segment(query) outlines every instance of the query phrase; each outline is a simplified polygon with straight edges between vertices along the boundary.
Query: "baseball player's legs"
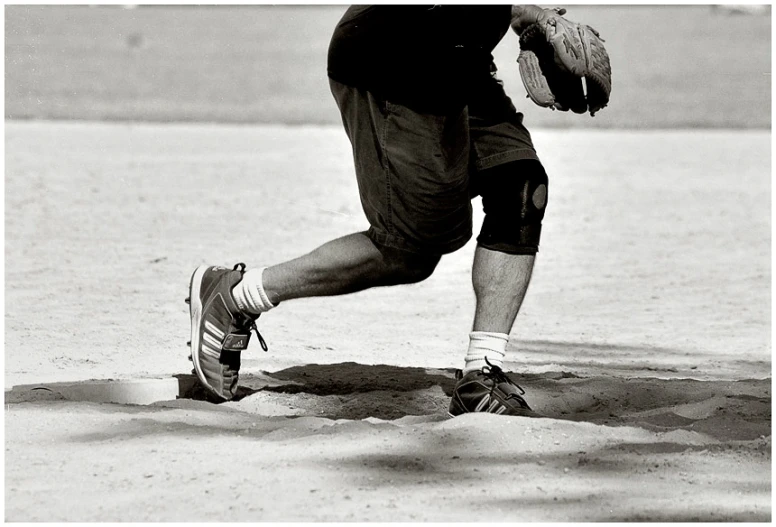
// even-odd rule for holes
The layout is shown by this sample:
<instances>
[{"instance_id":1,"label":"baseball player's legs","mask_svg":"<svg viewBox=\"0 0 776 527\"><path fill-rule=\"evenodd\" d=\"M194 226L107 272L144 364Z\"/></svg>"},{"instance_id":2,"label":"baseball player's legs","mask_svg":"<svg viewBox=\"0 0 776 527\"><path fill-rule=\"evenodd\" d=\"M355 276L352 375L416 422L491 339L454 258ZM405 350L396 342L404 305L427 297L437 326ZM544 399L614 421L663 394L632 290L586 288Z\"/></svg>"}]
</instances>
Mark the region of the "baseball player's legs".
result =
<instances>
[{"instance_id":1,"label":"baseball player's legs","mask_svg":"<svg viewBox=\"0 0 776 527\"><path fill-rule=\"evenodd\" d=\"M529 283L538 246L547 193L547 177L535 151L529 132L522 124L522 114L518 113L498 80L493 76L481 83L469 107L471 138L475 172L472 177L473 193L482 196L485 219L479 236L473 267L473 284L477 300L473 330L509 334Z\"/></svg>"},{"instance_id":2,"label":"baseball player's legs","mask_svg":"<svg viewBox=\"0 0 776 527\"><path fill-rule=\"evenodd\" d=\"M472 270L472 280L476 301L474 320L463 369L458 377L449 412L454 416L462 413L481 411L529 416L536 415L523 397L524 391L501 370L510 333L528 288L532 274L538 242L538 229L526 229L522 211L532 208L520 200L520 193L513 192L509 203L511 184L501 188L501 194L483 194L486 216L475 252ZM481 173L478 178L491 178L495 172L518 171L512 176L517 182L525 180L519 175L521 167L540 166L537 160L529 159L509 163ZM488 205L493 203L489 198L505 202L503 216ZM507 229L496 228L489 218L497 217ZM497 182L500 178L494 177L491 182ZM533 188L529 183L524 187ZM496 185L490 192L501 186Z\"/></svg>"},{"instance_id":3,"label":"baseball player's legs","mask_svg":"<svg viewBox=\"0 0 776 527\"><path fill-rule=\"evenodd\" d=\"M540 162L535 159L521 159L483 170L477 176L477 188L482 197L485 216L475 255L473 269L473 282L477 303L473 331L509 333L526 292L532 272L541 232L541 225L546 207L548 178Z\"/></svg>"},{"instance_id":4,"label":"baseball player's legs","mask_svg":"<svg viewBox=\"0 0 776 527\"><path fill-rule=\"evenodd\" d=\"M493 76L480 85L476 96L469 105L474 171L472 178L472 193L481 195L486 216L479 236L472 269L472 281L476 298L474 320L464 367L459 376L450 406L450 415L476 411L521 415L535 415L522 397L524 392L501 370L509 335L527 290L533 270L546 199L547 178L536 154L528 132L522 124L522 115L517 112L499 82Z\"/></svg>"},{"instance_id":5,"label":"baseball player's legs","mask_svg":"<svg viewBox=\"0 0 776 527\"><path fill-rule=\"evenodd\" d=\"M417 282L431 275L442 255L462 247L471 237L471 209L468 166L469 158L468 116L464 110L449 116L424 115L377 98L370 93L331 81L332 91L340 108L345 129L352 143L359 193L370 227L366 232L351 234L331 241L301 257L269 267L247 270L238 265L233 269L202 266L193 273L190 285L192 336L192 357L197 375L204 386L221 399L231 399L236 393L241 351L247 347L252 329L258 335L255 322L259 315L273 308L280 302L294 298L351 293L372 287Z\"/></svg>"}]
</instances>

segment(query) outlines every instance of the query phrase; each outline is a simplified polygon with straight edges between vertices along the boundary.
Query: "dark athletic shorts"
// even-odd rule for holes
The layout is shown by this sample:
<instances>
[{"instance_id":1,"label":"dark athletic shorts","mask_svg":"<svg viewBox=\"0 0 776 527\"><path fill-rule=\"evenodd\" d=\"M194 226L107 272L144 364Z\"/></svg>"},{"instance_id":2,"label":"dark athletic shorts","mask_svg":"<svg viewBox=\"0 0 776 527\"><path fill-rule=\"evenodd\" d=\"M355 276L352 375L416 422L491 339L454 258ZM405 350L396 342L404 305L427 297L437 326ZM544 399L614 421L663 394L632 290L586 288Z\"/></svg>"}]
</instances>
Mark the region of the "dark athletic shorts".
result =
<instances>
[{"instance_id":1,"label":"dark athletic shorts","mask_svg":"<svg viewBox=\"0 0 776 527\"><path fill-rule=\"evenodd\" d=\"M346 132L352 144L360 198L370 226L368 234L375 243L412 252L442 254L453 252L465 245L472 235L472 198L477 195L477 179L482 171L501 164L524 159L538 160L529 133L522 123L523 115L518 112L495 77L490 77L478 87L468 106L447 115L434 115L415 112L409 108L378 97L369 91L345 85L330 79L331 89L339 107Z\"/></svg>"}]
</instances>

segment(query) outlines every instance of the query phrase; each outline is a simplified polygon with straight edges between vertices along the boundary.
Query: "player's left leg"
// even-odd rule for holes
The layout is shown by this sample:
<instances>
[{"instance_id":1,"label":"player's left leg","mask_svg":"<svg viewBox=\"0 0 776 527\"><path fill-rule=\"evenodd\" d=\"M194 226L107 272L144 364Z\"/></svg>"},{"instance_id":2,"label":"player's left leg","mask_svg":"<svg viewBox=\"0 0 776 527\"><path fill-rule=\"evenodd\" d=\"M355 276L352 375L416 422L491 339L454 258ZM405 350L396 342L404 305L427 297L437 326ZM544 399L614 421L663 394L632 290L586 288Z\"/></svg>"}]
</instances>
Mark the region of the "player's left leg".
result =
<instances>
[{"instance_id":1,"label":"player's left leg","mask_svg":"<svg viewBox=\"0 0 776 527\"><path fill-rule=\"evenodd\" d=\"M480 176L480 187L485 216L473 262L472 279L477 302L472 331L509 334L526 293L532 273L541 233L541 227L547 202L548 178L540 162L533 159L525 159L500 165L484 171Z\"/></svg>"},{"instance_id":2,"label":"player's left leg","mask_svg":"<svg viewBox=\"0 0 776 527\"><path fill-rule=\"evenodd\" d=\"M526 293L533 269L547 197L547 176L535 152L529 133L522 124L522 115L518 114L499 82L492 78L481 87L481 95L469 107L473 149L475 157L476 174L473 178L474 194L481 194L486 215L475 253L472 276L476 300L475 316L464 367L459 375L450 408L450 415L480 411L518 415L535 415L522 396L524 392L501 369L510 332Z\"/></svg>"},{"instance_id":3,"label":"player's left leg","mask_svg":"<svg viewBox=\"0 0 776 527\"><path fill-rule=\"evenodd\" d=\"M518 415L533 415L520 387L513 383L501 369L510 333L529 285L538 246L547 193L547 176L538 160L528 159L508 163L485 171L480 175L483 203L486 215L475 253L472 274L472 279L476 300L475 316L464 367L457 385L450 411L452 415L473 411L485 411Z\"/></svg>"},{"instance_id":4,"label":"player's left leg","mask_svg":"<svg viewBox=\"0 0 776 527\"><path fill-rule=\"evenodd\" d=\"M494 250L478 245L475 250L472 274L472 279L476 302L474 321L471 331L502 334L509 334L524 298L531 278L535 259L535 255L513 255ZM485 364L473 364L471 360L466 369L475 369Z\"/></svg>"}]
</instances>

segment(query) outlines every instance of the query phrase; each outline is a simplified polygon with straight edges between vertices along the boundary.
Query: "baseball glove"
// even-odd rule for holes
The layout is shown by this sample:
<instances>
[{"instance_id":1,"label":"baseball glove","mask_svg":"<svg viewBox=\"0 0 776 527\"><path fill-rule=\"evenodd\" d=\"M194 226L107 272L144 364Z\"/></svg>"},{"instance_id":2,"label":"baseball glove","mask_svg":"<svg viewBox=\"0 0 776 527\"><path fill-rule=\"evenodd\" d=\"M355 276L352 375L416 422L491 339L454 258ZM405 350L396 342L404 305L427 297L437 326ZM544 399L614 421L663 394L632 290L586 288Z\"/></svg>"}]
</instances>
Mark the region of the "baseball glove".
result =
<instances>
[{"instance_id":1,"label":"baseball glove","mask_svg":"<svg viewBox=\"0 0 776 527\"><path fill-rule=\"evenodd\" d=\"M598 32L589 26L568 21L563 16L565 9L541 9L536 10L517 11L517 18L513 12L512 26L520 38L519 71L529 97L538 105L564 111L570 110L580 114L589 111L592 116L608 104L611 90L611 69L609 57Z\"/></svg>"}]
</instances>

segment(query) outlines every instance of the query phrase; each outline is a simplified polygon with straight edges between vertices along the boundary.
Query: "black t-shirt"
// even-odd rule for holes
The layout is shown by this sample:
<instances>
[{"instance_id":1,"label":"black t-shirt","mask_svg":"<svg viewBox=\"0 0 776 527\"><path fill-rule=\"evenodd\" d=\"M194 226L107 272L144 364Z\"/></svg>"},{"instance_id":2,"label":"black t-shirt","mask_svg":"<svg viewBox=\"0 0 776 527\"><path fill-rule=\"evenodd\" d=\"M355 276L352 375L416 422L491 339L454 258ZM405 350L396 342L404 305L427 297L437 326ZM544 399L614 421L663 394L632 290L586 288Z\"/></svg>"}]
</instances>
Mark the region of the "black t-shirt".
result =
<instances>
[{"instance_id":1,"label":"black t-shirt","mask_svg":"<svg viewBox=\"0 0 776 527\"><path fill-rule=\"evenodd\" d=\"M443 5L431 6L409 5L389 5L367 6L359 5L350 7L337 25L330 44L328 58L328 73L331 78L342 83L367 89L389 100L412 106L421 111L444 111L452 106L463 105L475 80L490 74L493 58L491 53L509 29L511 13L511 5Z\"/></svg>"}]
</instances>

